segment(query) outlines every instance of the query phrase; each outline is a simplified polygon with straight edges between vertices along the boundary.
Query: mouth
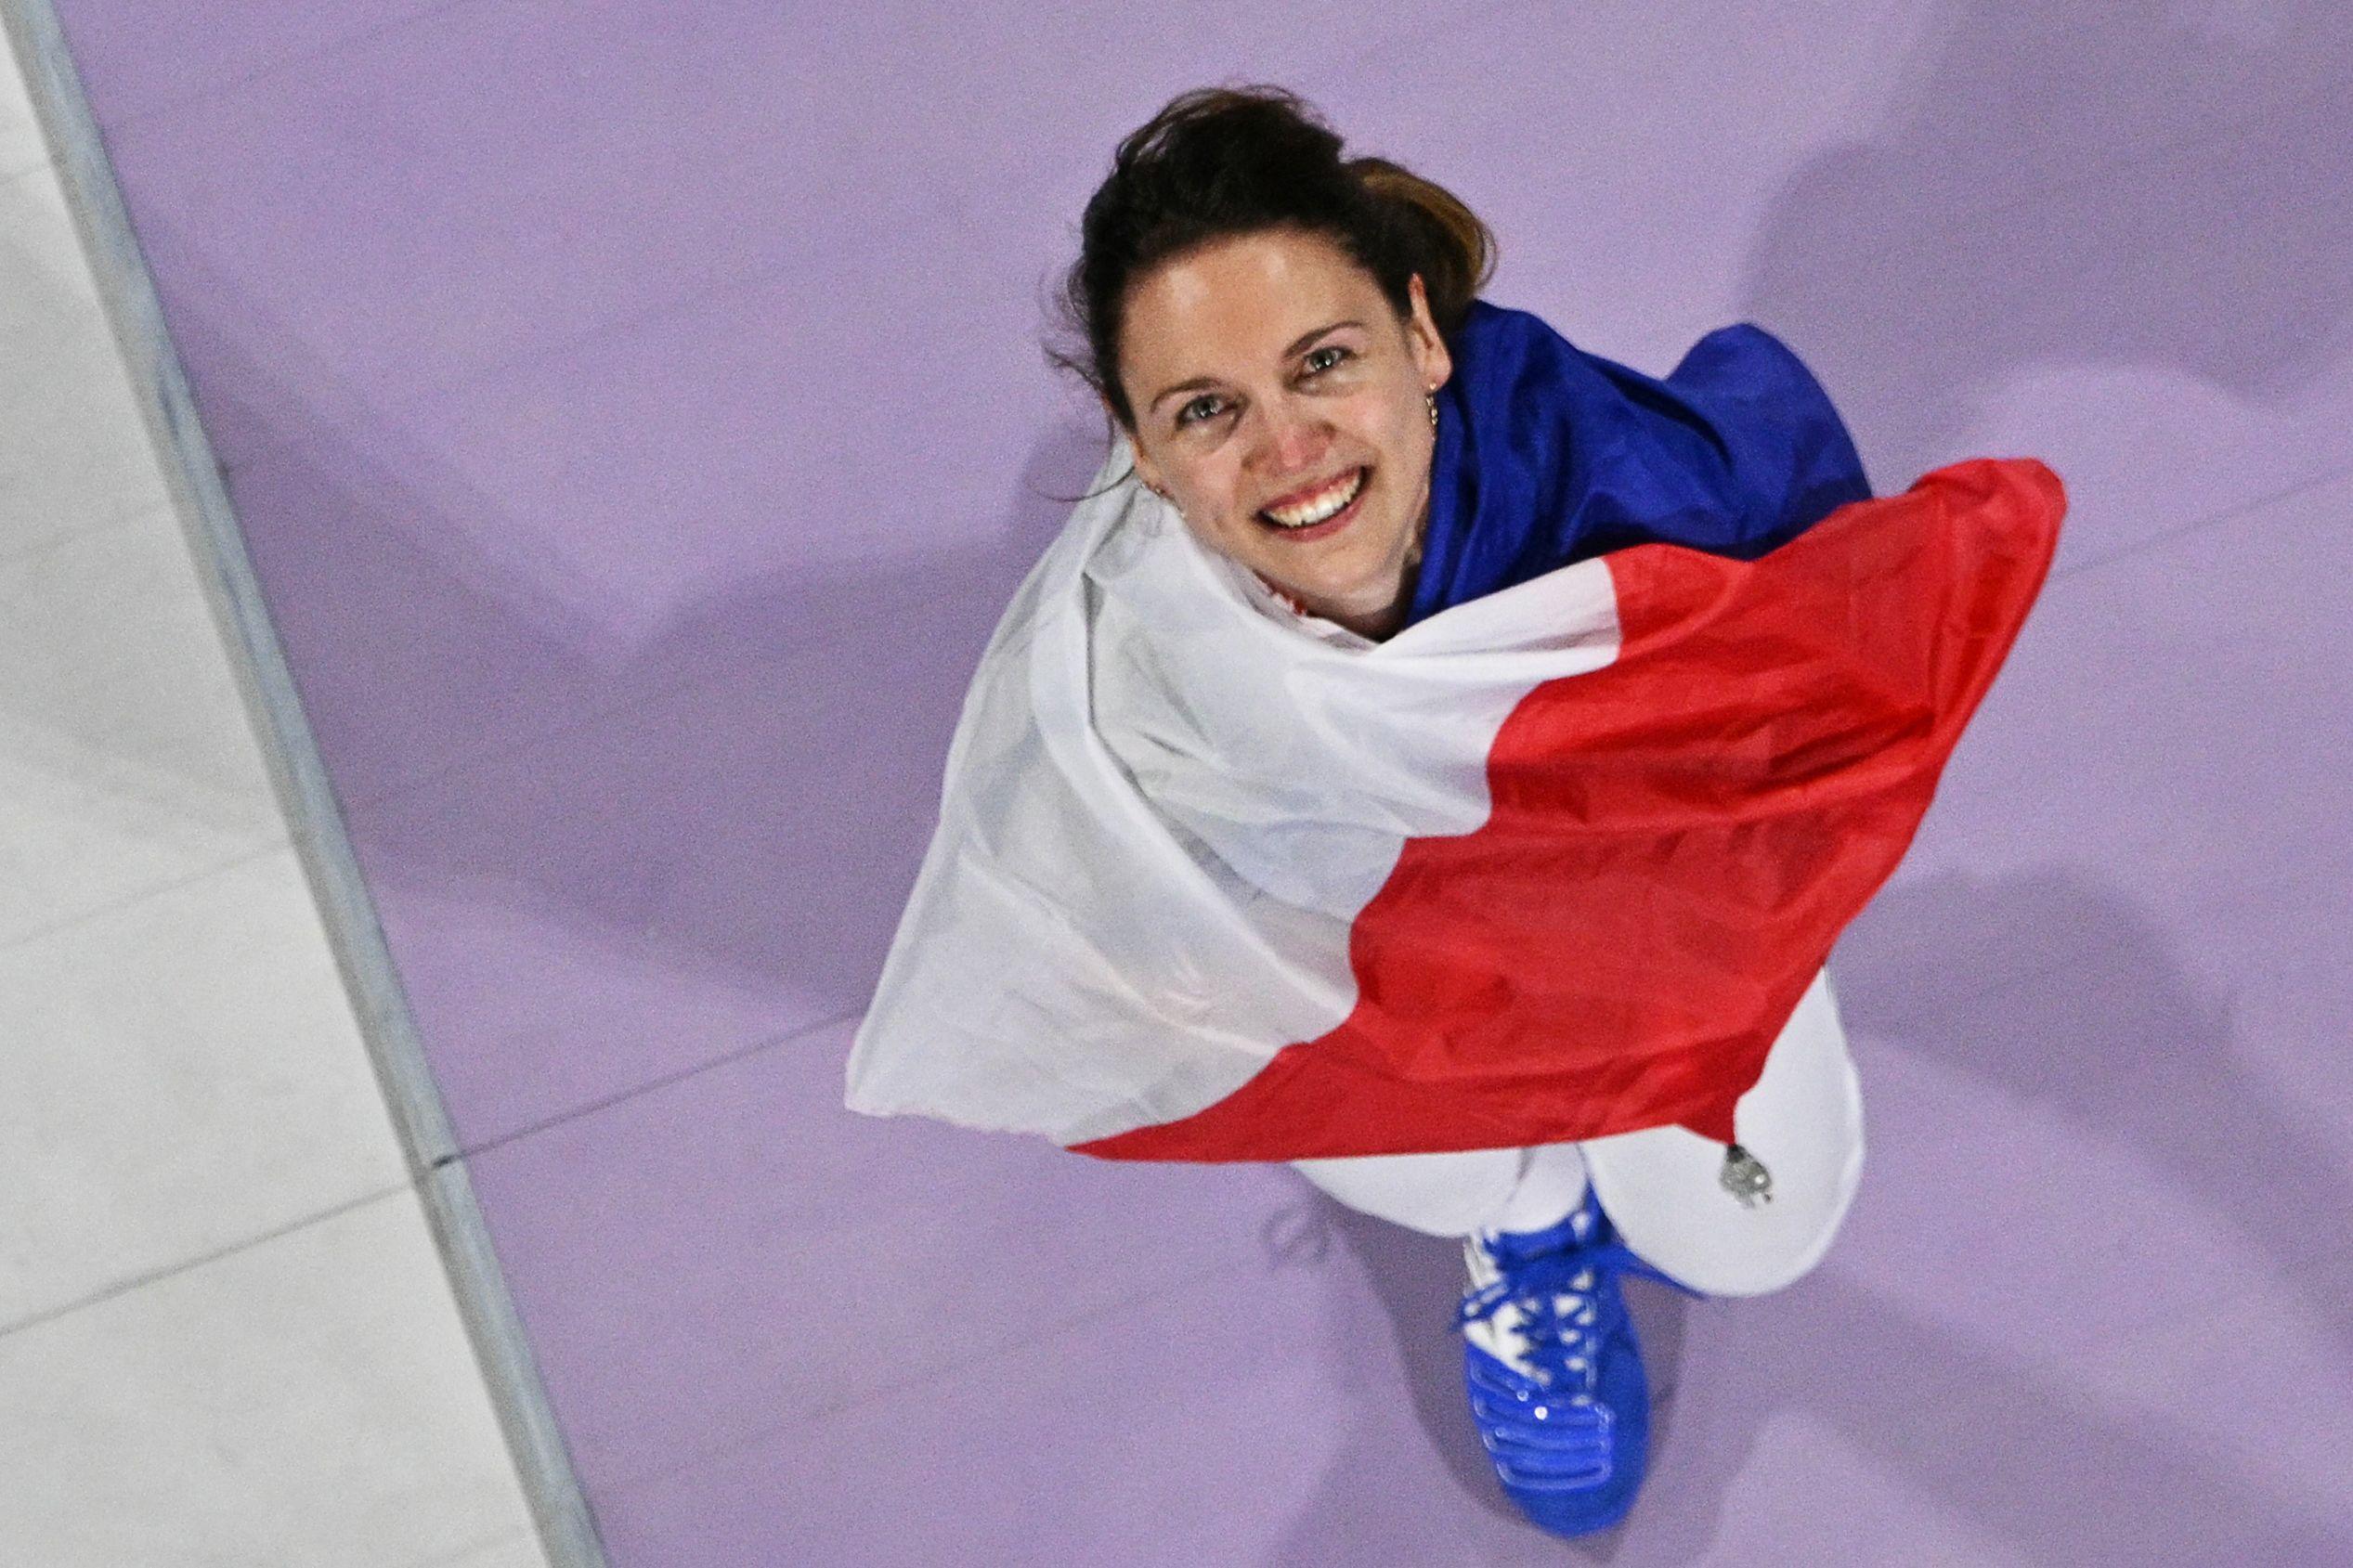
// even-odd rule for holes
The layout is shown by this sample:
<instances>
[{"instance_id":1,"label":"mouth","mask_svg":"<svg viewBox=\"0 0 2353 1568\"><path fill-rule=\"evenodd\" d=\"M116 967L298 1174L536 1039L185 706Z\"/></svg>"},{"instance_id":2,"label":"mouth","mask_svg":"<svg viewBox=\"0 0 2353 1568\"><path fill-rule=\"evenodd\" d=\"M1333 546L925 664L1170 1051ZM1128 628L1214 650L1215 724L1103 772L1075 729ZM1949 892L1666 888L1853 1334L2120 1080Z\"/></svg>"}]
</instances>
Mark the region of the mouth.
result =
<instances>
[{"instance_id":1,"label":"mouth","mask_svg":"<svg viewBox=\"0 0 2353 1568\"><path fill-rule=\"evenodd\" d=\"M1346 527L1358 514L1370 480L1370 467L1359 467L1253 514L1261 525L1291 540L1303 542L1330 536Z\"/></svg>"}]
</instances>

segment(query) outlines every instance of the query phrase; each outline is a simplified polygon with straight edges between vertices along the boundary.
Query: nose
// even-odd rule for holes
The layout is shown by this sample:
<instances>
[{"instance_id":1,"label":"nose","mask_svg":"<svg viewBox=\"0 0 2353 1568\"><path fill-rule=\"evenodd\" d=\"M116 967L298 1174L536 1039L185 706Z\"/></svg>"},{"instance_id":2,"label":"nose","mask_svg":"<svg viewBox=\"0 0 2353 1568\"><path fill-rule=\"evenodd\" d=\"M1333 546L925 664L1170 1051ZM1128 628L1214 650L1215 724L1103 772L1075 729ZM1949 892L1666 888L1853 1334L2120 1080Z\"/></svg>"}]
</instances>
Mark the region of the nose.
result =
<instances>
[{"instance_id":1,"label":"nose","mask_svg":"<svg viewBox=\"0 0 2353 1568\"><path fill-rule=\"evenodd\" d=\"M1328 455L1334 433L1330 421L1317 408L1289 398L1278 398L1258 404L1262 418L1254 456L1260 473L1270 480L1312 476Z\"/></svg>"}]
</instances>

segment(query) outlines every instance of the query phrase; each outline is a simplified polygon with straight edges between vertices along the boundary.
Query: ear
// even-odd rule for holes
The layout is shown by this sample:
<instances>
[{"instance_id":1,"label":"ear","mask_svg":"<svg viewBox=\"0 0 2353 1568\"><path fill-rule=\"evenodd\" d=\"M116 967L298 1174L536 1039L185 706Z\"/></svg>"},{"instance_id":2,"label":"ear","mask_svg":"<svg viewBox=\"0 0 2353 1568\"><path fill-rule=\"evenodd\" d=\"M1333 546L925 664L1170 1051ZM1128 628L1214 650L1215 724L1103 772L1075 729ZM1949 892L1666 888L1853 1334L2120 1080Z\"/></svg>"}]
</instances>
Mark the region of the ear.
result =
<instances>
[{"instance_id":1,"label":"ear","mask_svg":"<svg viewBox=\"0 0 2353 1568\"><path fill-rule=\"evenodd\" d=\"M1451 357L1429 311L1425 285L1418 271L1409 280L1411 313L1405 324L1408 342L1424 385L1433 390L1451 378Z\"/></svg>"}]
</instances>

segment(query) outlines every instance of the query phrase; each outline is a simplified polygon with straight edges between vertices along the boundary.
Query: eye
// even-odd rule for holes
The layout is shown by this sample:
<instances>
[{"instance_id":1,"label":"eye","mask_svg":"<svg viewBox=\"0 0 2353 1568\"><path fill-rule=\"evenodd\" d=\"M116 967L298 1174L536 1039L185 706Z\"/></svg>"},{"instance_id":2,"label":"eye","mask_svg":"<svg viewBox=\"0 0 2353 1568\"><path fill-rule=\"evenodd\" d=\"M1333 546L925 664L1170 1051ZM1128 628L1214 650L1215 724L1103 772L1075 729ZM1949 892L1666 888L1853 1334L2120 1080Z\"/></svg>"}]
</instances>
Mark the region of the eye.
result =
<instances>
[{"instance_id":1,"label":"eye","mask_svg":"<svg viewBox=\"0 0 2353 1568\"><path fill-rule=\"evenodd\" d=\"M1179 427L1187 426L1200 419L1210 417L1209 413L1200 412L1203 405L1216 405L1219 400L1208 395L1194 399L1180 409L1176 421Z\"/></svg>"},{"instance_id":2,"label":"eye","mask_svg":"<svg viewBox=\"0 0 2353 1568\"><path fill-rule=\"evenodd\" d=\"M1322 370L1332 368L1346 358L1353 357L1352 351L1344 346L1336 344L1327 344L1311 351L1306 358L1310 373L1319 373ZM1319 356L1329 355L1337 356L1326 364L1317 364Z\"/></svg>"}]
</instances>

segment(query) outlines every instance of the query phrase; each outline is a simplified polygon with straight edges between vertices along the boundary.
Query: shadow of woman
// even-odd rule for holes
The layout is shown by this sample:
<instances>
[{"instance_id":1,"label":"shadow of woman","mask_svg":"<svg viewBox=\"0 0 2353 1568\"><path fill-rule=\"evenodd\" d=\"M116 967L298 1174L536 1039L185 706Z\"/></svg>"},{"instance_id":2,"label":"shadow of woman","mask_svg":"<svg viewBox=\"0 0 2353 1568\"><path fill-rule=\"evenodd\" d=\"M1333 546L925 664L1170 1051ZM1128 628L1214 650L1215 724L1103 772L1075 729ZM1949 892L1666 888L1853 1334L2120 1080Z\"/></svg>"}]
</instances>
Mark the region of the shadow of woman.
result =
<instances>
[{"instance_id":1,"label":"shadow of woman","mask_svg":"<svg viewBox=\"0 0 2353 1568\"><path fill-rule=\"evenodd\" d=\"M307 407L292 388L334 382L329 366L290 367L299 337L190 257L172 322L175 338L205 383L234 402L256 456L228 470L228 489L314 735L440 1070L514 1087L527 1102L483 1110L463 1092L451 1104L469 1149L682 1069L852 1014L865 1002L936 814L941 765L975 660L1008 601L1102 460L1102 431L1072 414L1048 425L1025 456L1012 495L975 499L963 527L923 531L930 547L903 559L720 580L643 629L609 624L581 608L559 564L531 548L526 501L466 474L446 452L368 419L364 388L336 392L334 419ZM643 1044L592 1018L574 1034L616 1033L602 1060L576 1038L579 1087L560 1099L531 1088L537 1043L488 1014L481 998L535 995L548 981L485 943L450 941L407 910L445 896L514 925L637 963L671 992L670 1017L731 1019L700 1039L690 1022ZM810 526L782 494L775 527ZM254 343L290 345L266 360Z\"/></svg>"},{"instance_id":2,"label":"shadow of woman","mask_svg":"<svg viewBox=\"0 0 2353 1568\"><path fill-rule=\"evenodd\" d=\"M2287 395L2342 356L2352 320L2353 142L2341 129L2353 111L2353 10L2330 0L2263 6L2100 0L1964 0L1938 10L1920 64L1896 89L1904 107L1882 134L1823 152L1800 171L1772 204L1749 258L1743 292L1746 314L1789 337L1836 393L1883 490L1954 458L1974 398L2016 370L2038 365L2152 365L2178 369L2246 397Z\"/></svg>"},{"instance_id":3,"label":"shadow of woman","mask_svg":"<svg viewBox=\"0 0 2353 1568\"><path fill-rule=\"evenodd\" d=\"M1728 1500L1790 1420L1821 1426L1982 1536L2033 1562L2346 1561L2353 1534L2310 1523L2311 1504L2268 1494L2259 1477L2213 1461L2198 1433L2171 1430L2139 1405L2008 1354L1998 1332L1963 1337L1844 1271L1836 1247L1822 1268L1785 1291L1754 1300L1701 1303L1630 1286L1658 1404L1650 1477L1636 1512L1615 1533L1545 1549L1604 1562L1689 1562L1719 1550ZM1935 1059L2176 1167L2180 1188L2208 1194L2353 1365L2353 1310L2309 1281L2309 1263L2353 1223L2341 1160L2271 1102L2233 1055L2228 1011L2186 981L2152 925L2107 889L2051 873L1980 882L1946 876L1890 890L1850 930L1832 964L1857 1039ZM1393 1340L1395 1379L1363 1378L1357 1398L1404 1401L1444 1470L1410 1499L1367 1500L1364 1475L1397 1469L1396 1455L1346 1454L1294 1527L1279 1560L1401 1562L1399 1510L1422 1509L1464 1563L1518 1561L1536 1538L1499 1493L1463 1407L1458 1341L1445 1330L1445 1313L1462 1281L1454 1248L1315 1199L1303 1200L1288 1247L1302 1254L1342 1253L1334 1295L1371 1295ZM2038 1302L2039 1323L2059 1327L2111 1305L2087 1296ZM1368 1411L1357 1447L1396 1438ZM2212 1277L2221 1260L2182 1259L2183 1278Z\"/></svg>"},{"instance_id":4,"label":"shadow of woman","mask_svg":"<svg viewBox=\"0 0 2353 1568\"><path fill-rule=\"evenodd\" d=\"M1954 1070L1971 1074L2164 1170L2178 1191L2199 1193L2280 1278L2292 1277L2353 1229L2353 1193L2341 1147L2316 1134L2309 1114L2293 1114L2243 1062L2256 1053L2235 1039L2230 1004L2202 993L2181 972L2162 929L2116 892L2055 871L1982 880L1945 875L1889 890L1849 929L1834 962L1849 1027ZM2304 1303L2353 1366L2353 1303L2317 1294Z\"/></svg>"}]
</instances>

